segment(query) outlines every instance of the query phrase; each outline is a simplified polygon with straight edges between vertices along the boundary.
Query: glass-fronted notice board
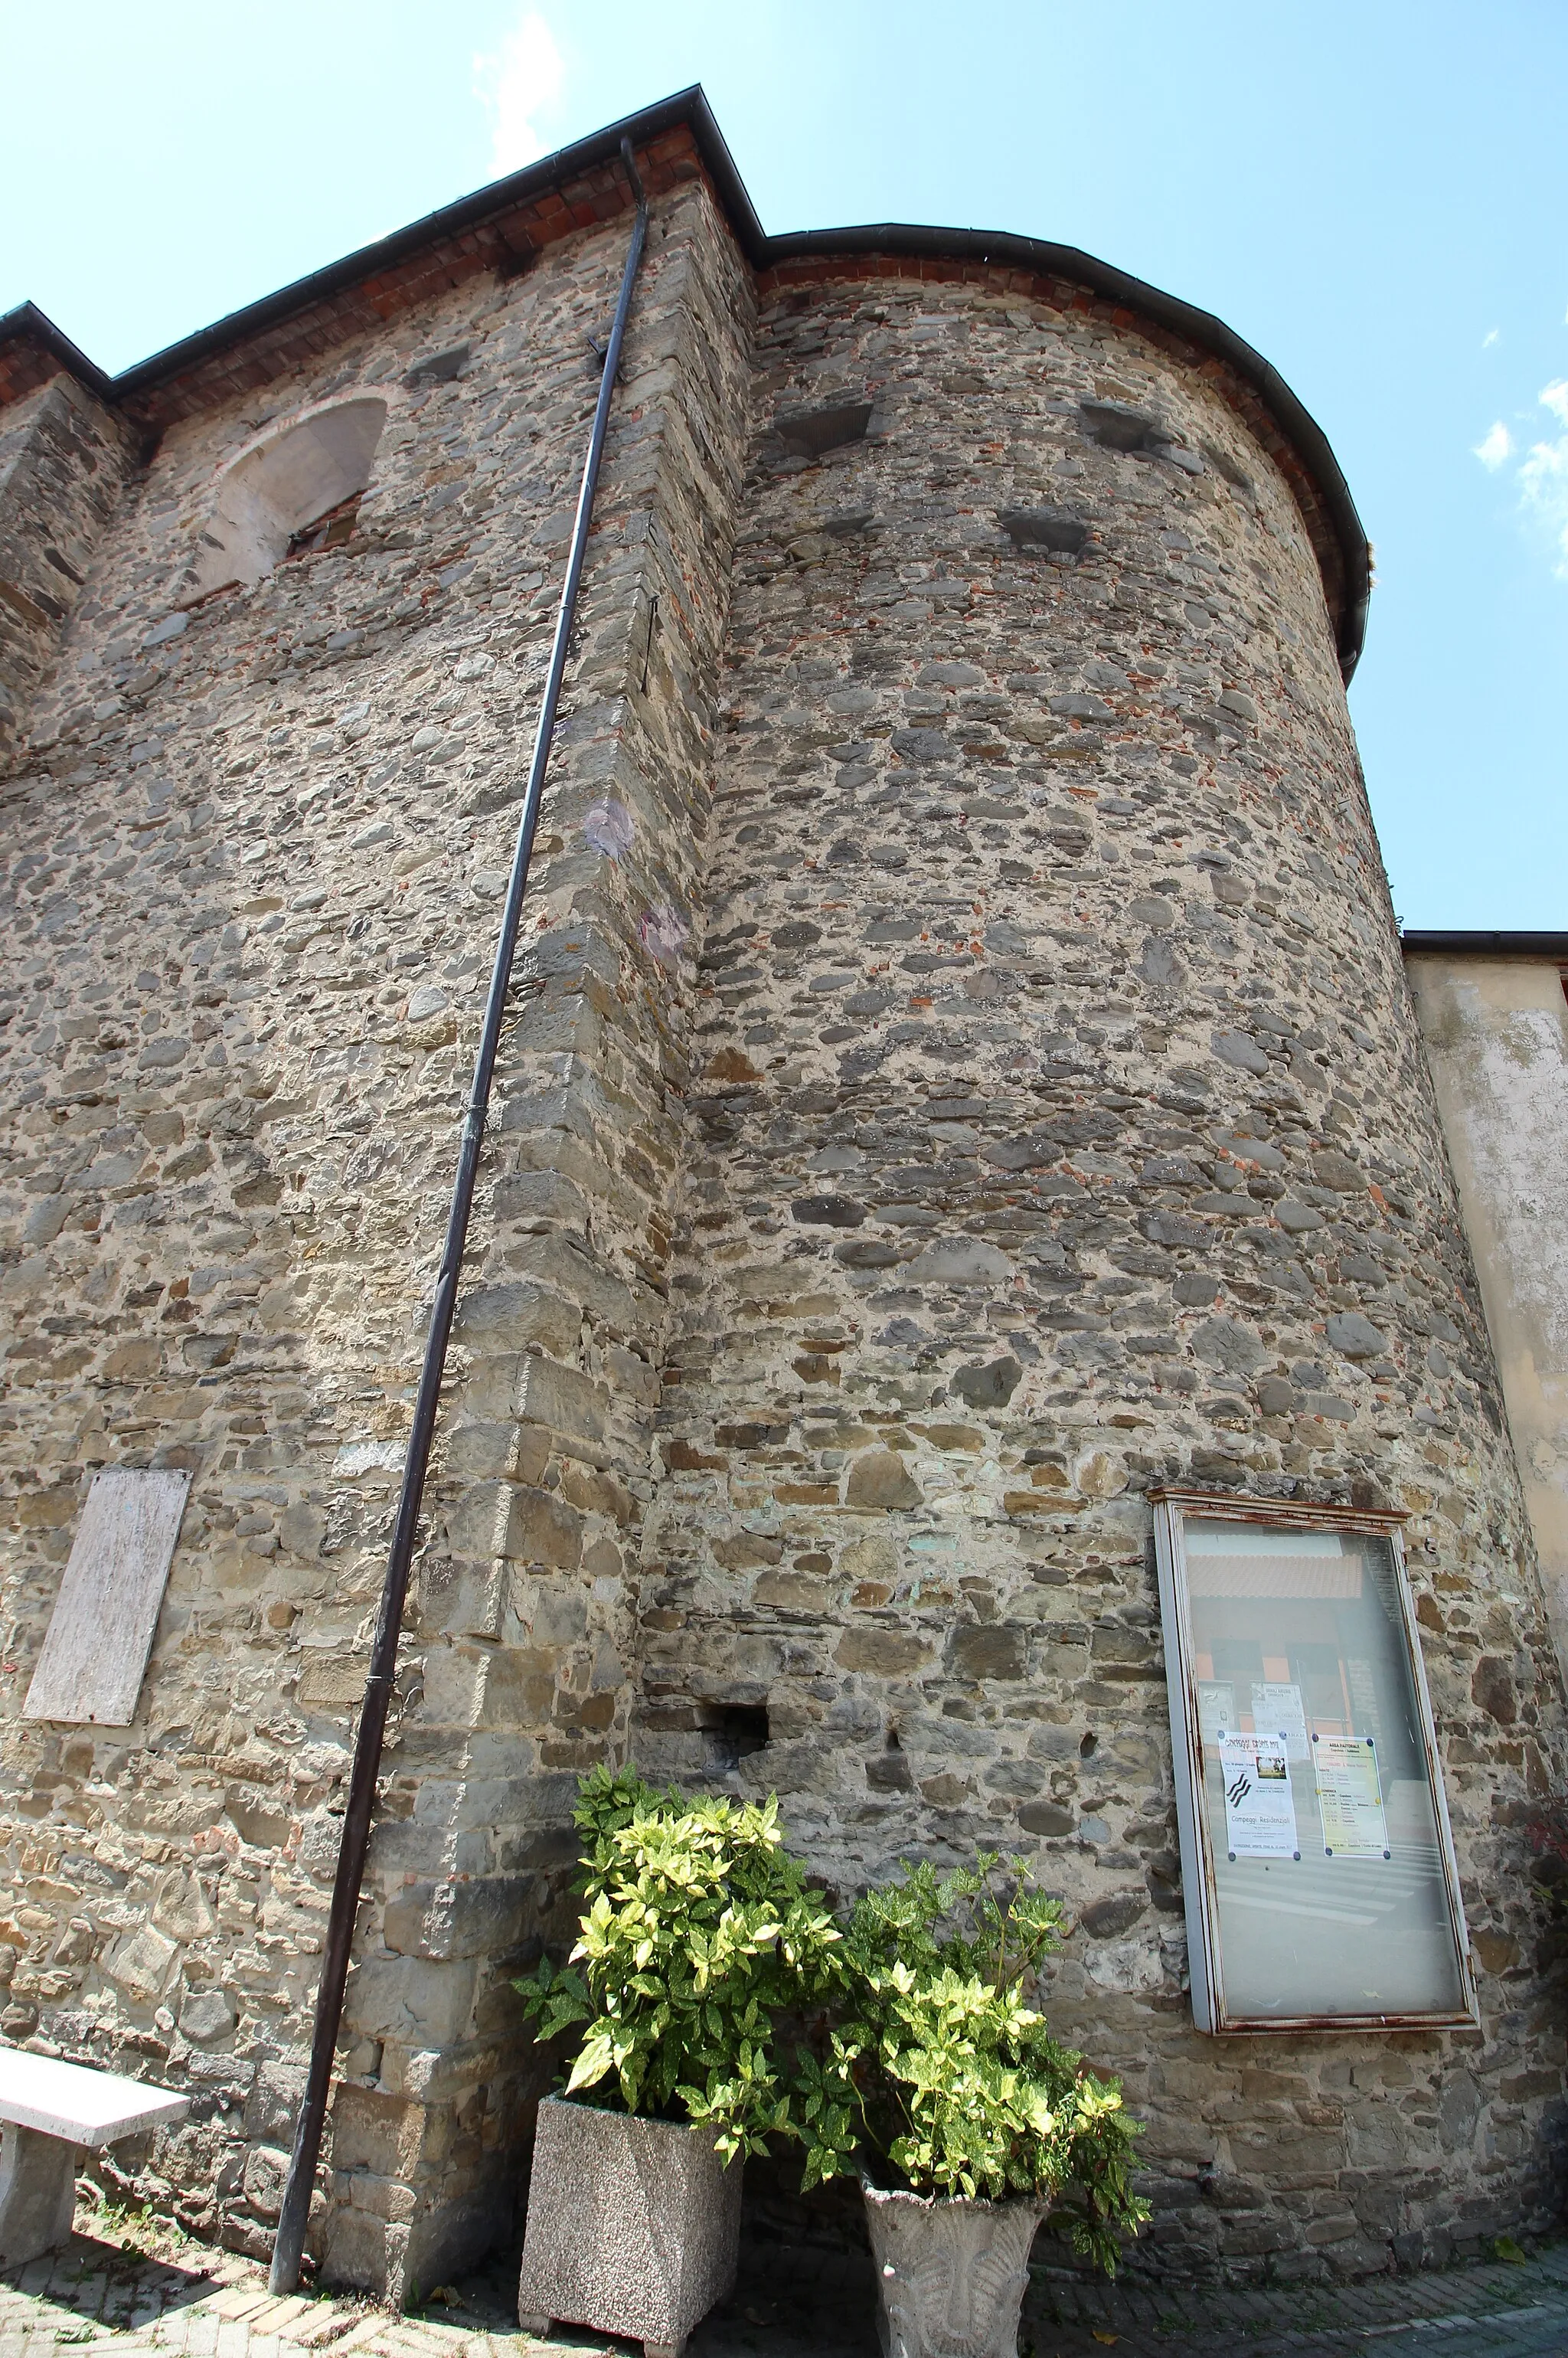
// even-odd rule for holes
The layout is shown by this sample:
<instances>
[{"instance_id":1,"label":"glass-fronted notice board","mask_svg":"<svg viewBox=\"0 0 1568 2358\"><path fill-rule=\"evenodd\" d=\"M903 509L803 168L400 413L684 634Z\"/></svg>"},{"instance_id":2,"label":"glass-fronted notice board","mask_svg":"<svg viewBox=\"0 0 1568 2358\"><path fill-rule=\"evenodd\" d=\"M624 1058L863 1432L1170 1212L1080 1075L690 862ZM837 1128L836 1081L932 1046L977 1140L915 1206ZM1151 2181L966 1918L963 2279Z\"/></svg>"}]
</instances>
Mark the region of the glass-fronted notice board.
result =
<instances>
[{"instance_id":1,"label":"glass-fronted notice board","mask_svg":"<svg viewBox=\"0 0 1568 2358\"><path fill-rule=\"evenodd\" d=\"M1195 2017L1211 2031L1459 2025L1478 2020L1447 1814L1396 1518L1167 1491L1155 1494L1155 1522Z\"/></svg>"}]
</instances>

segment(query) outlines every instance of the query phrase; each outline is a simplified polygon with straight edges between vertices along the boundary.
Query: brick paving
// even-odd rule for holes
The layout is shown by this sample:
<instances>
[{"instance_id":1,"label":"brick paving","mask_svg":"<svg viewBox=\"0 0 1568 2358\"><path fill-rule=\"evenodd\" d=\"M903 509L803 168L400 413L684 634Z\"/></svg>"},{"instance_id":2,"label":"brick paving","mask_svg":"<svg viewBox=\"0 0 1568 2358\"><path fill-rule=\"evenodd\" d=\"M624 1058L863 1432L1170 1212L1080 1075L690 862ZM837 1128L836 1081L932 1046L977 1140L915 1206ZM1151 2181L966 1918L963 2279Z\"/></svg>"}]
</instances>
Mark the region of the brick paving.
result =
<instances>
[{"instance_id":1,"label":"brick paving","mask_svg":"<svg viewBox=\"0 0 1568 2358\"><path fill-rule=\"evenodd\" d=\"M447 2288L404 2317L352 2297L313 2293L272 2299L260 2263L189 2241L170 2240L149 2223L86 2212L83 2228L60 2253L0 2277L0 2358L49 2358L74 2346L103 2348L103 2358L543 2358L546 2351L622 2358L636 2346L564 2329L546 2343L518 2331L511 2304L514 2268L500 2264ZM1210 2285L1106 2284L1036 2268L1021 2337L1022 2358L1568 2358L1568 2242L1512 2264L1486 2263L1331 2288L1228 2289ZM694 2335L689 2358L874 2358L874 2283L864 2255L750 2245L737 2298Z\"/></svg>"}]
</instances>

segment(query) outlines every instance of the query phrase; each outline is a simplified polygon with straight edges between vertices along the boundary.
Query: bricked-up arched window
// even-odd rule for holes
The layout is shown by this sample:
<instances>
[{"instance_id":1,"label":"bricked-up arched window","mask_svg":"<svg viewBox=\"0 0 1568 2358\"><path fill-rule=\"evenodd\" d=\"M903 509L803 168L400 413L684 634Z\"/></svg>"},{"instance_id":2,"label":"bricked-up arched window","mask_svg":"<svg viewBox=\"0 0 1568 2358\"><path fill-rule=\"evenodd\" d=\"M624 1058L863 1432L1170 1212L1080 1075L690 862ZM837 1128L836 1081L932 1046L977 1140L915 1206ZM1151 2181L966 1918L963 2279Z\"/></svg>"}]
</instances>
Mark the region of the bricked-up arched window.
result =
<instances>
[{"instance_id":1,"label":"bricked-up arched window","mask_svg":"<svg viewBox=\"0 0 1568 2358\"><path fill-rule=\"evenodd\" d=\"M387 413L384 400L364 395L318 411L247 452L224 477L191 561L177 588L177 603L189 605L225 587L259 582L289 555L336 545L351 531L353 511L366 486Z\"/></svg>"}]
</instances>

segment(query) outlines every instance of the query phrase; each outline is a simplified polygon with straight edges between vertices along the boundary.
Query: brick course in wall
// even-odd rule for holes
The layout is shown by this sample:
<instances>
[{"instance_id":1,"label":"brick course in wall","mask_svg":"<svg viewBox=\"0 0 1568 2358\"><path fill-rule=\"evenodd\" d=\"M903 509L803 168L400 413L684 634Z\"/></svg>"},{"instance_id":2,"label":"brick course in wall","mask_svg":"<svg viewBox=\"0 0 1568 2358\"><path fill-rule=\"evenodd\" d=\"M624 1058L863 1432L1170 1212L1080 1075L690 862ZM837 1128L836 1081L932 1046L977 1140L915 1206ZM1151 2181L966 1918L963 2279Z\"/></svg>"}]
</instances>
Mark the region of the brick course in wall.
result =
<instances>
[{"instance_id":1,"label":"brick course in wall","mask_svg":"<svg viewBox=\"0 0 1568 2358\"><path fill-rule=\"evenodd\" d=\"M407 1620L313 2242L329 2273L400 2298L506 2232L544 2075L508 1987L568 1906L574 1776L595 1759L779 1790L795 1839L844 1897L904 1855L1010 1847L1073 1907L1049 2001L1065 2032L1125 2077L1146 2141L1156 2224L1137 2264L1351 2274L1544 2214L1552 2196L1563 2041L1541 1976L1523 1826L1562 1779L1562 1688L1340 684L1347 562L1308 462L1230 362L1105 298L1027 270L797 256L759 272L713 174L678 125L648 147L653 225L613 416ZM1 2029L189 2087L193 2118L137 2181L193 2224L254 2255L269 2243L301 2080L354 1717L445 1205L603 340L624 253L623 189L608 165L338 274L128 390L54 373L0 415L0 549L38 544L36 487L54 485L60 550L83 583L30 622L1 795L8 891L0 1295L5 1305ZM1481 1969L1482 2034L1296 2040L1200 2039L1191 2029L1147 1490L1163 1478L1264 1496L1379 1503L1410 1515L1410 1553ZM103 1464L189 1466L192 1493L135 1725L124 1731L24 1724L17 1716L91 1472ZM173 602L229 467L296 415L373 392L387 418L347 542L187 609Z\"/></svg>"}]
</instances>

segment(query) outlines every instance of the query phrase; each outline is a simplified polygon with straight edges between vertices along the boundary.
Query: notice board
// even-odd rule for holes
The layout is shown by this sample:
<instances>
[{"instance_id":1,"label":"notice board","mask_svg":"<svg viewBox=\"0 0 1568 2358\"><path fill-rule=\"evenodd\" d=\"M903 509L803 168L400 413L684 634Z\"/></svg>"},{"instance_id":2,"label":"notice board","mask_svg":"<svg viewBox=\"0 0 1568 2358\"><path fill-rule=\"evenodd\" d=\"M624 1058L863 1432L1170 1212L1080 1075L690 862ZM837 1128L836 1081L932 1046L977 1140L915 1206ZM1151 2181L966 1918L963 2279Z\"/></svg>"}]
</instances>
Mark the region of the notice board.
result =
<instances>
[{"instance_id":1,"label":"notice board","mask_svg":"<svg viewBox=\"0 0 1568 2358\"><path fill-rule=\"evenodd\" d=\"M1403 2028L1478 2022L1449 1823L1397 1519L1165 1490L1153 1498L1195 2018L1208 2031Z\"/></svg>"}]
</instances>

